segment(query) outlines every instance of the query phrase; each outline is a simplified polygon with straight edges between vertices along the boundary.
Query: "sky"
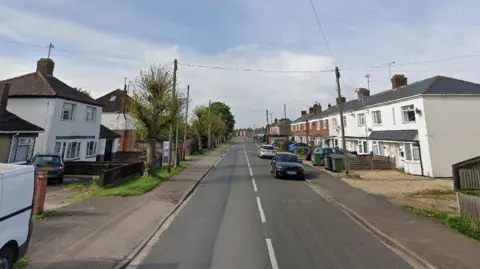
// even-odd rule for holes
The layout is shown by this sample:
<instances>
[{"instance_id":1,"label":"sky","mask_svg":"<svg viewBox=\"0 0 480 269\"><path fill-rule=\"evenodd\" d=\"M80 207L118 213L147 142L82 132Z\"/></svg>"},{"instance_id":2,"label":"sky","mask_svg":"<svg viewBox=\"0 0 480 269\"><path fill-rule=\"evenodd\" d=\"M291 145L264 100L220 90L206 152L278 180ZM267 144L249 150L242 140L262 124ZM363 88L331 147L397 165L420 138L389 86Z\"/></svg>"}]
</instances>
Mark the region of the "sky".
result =
<instances>
[{"instance_id":1,"label":"sky","mask_svg":"<svg viewBox=\"0 0 480 269\"><path fill-rule=\"evenodd\" d=\"M336 92L335 75L331 71L336 64L342 73L340 82L343 94L349 100L356 99L355 88L367 87L366 73L371 75L370 87L372 94L391 88L390 75L387 63L396 62L391 67L391 74L404 74L410 83L437 75L443 75L479 83L480 60L480 2L472 0L450 1L446 0L398 1L313 0L328 44L323 39L309 0L178 0L174 1L160 0L0 0L0 80L35 71L37 59L48 55L47 45L52 42L54 46L50 57L56 62L54 75L71 86L89 90L95 98L118 88L123 88L124 79L135 81L141 70L153 65L172 65L174 59L178 59L179 90L183 91L190 85L191 107L208 104L209 100L223 102L230 106L237 122L236 128L265 126L267 120L265 110L269 110L272 118L283 118L285 104L287 117L293 120L317 101L323 108L335 103ZM266 70L270 72L242 71L238 69ZM229 68L233 70L207 68L201 66ZM310 71L306 72L281 72L277 71Z\"/></svg>"}]
</instances>

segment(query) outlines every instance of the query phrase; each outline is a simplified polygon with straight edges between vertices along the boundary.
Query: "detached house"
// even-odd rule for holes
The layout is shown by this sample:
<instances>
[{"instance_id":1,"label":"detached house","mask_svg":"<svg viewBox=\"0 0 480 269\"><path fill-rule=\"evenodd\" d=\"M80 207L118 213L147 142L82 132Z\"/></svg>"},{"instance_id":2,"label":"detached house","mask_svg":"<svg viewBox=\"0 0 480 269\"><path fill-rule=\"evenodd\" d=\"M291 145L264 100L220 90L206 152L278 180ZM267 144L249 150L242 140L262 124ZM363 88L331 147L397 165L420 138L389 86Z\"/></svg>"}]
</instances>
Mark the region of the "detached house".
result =
<instances>
[{"instance_id":1,"label":"detached house","mask_svg":"<svg viewBox=\"0 0 480 269\"><path fill-rule=\"evenodd\" d=\"M337 104L320 113L317 119L329 122L329 135L341 144L341 135L340 120L344 120L345 128L346 150L356 151L360 154L370 154L395 158L397 168L404 169L407 173L432 177L452 177L451 165L463 160L478 156L480 152L480 123L478 119L480 112L480 85L448 77L438 76L409 84L406 77L402 75L395 75L392 79L392 89L371 95L369 91L361 88L357 90L358 98L350 101L342 100L337 100ZM344 117L340 119L338 101L344 102Z\"/></svg>"},{"instance_id":2,"label":"detached house","mask_svg":"<svg viewBox=\"0 0 480 269\"><path fill-rule=\"evenodd\" d=\"M34 153L55 153L60 155L66 160L95 161L97 154L97 143L99 137L102 105L87 95L71 87L57 78L53 74L55 65L52 59L42 58L37 63L37 68L35 72L1 81L0 83L7 83L11 85L7 109L18 116L44 129L44 133L39 134L34 147Z\"/></svg>"},{"instance_id":3,"label":"detached house","mask_svg":"<svg viewBox=\"0 0 480 269\"><path fill-rule=\"evenodd\" d=\"M274 123L270 124L268 127L268 134L269 136L272 140L276 138L284 138L282 139L288 138L291 134L291 120L287 118L285 120L284 118L280 119L275 118Z\"/></svg>"},{"instance_id":4,"label":"detached house","mask_svg":"<svg viewBox=\"0 0 480 269\"><path fill-rule=\"evenodd\" d=\"M120 137L117 141L117 145L118 151L133 151L137 150L137 140L134 131L134 127L133 118L128 111L129 111L129 103L132 99L127 93L126 89L123 90L117 89L97 99L97 102L103 104L102 118L101 120L103 125L118 134Z\"/></svg>"}]
</instances>

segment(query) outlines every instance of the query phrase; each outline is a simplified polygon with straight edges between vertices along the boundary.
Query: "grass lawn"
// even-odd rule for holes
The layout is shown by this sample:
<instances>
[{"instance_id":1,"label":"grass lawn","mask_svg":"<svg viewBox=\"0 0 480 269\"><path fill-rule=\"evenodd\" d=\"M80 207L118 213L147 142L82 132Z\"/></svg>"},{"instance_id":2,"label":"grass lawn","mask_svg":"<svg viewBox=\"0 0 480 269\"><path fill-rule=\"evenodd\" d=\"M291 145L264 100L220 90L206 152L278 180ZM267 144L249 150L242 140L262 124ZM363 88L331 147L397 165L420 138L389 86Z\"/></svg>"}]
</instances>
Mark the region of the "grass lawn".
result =
<instances>
[{"instance_id":1,"label":"grass lawn","mask_svg":"<svg viewBox=\"0 0 480 269\"><path fill-rule=\"evenodd\" d=\"M28 257L24 257L18 261L13 265L13 269L23 269L27 268L28 265L30 261Z\"/></svg>"},{"instance_id":2,"label":"grass lawn","mask_svg":"<svg viewBox=\"0 0 480 269\"><path fill-rule=\"evenodd\" d=\"M150 191L159 185L163 181L175 175L184 170L187 166L184 162L180 166L175 169L173 169L171 173L168 173L166 168L163 168L156 171L155 175L151 176L142 176L125 180L118 183L110 186L102 187L95 185L89 187L85 187L85 191L80 192L71 197L71 198L76 200L80 200L91 197L119 196L121 197L134 196L138 196L146 193Z\"/></svg>"},{"instance_id":3,"label":"grass lawn","mask_svg":"<svg viewBox=\"0 0 480 269\"><path fill-rule=\"evenodd\" d=\"M427 217L436 219L440 222L447 227L455 230L473 239L480 240L480 224L473 221L471 218L463 217L456 213L450 213L438 211L421 209L409 206L405 206L409 211L415 214Z\"/></svg>"}]
</instances>

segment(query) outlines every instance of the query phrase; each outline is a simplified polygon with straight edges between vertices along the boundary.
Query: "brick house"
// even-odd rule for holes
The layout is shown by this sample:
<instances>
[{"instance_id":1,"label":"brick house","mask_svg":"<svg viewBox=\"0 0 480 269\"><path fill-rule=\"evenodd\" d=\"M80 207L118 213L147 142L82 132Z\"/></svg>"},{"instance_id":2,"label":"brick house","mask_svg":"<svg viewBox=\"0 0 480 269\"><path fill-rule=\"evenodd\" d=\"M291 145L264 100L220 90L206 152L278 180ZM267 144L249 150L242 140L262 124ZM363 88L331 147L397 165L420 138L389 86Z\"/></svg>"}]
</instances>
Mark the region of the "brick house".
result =
<instances>
[{"instance_id":1,"label":"brick house","mask_svg":"<svg viewBox=\"0 0 480 269\"><path fill-rule=\"evenodd\" d=\"M283 119L279 119L275 118L274 123L270 124L268 127L268 135L270 140L272 141L275 139L279 139L283 140L286 138L290 137L291 133L291 120L287 118L287 119L281 118Z\"/></svg>"},{"instance_id":2,"label":"brick house","mask_svg":"<svg viewBox=\"0 0 480 269\"><path fill-rule=\"evenodd\" d=\"M295 142L307 143L311 145L325 145L330 143L330 138L329 125L328 121L321 119L322 108L320 104L317 103L310 107L308 113L305 109L301 111L301 116L297 119L291 123L291 134Z\"/></svg>"},{"instance_id":3,"label":"brick house","mask_svg":"<svg viewBox=\"0 0 480 269\"><path fill-rule=\"evenodd\" d=\"M118 134L120 137L117 144L117 151L139 151L137 138L134 132L134 127L133 118L129 112L129 103L133 99L127 95L126 86L124 90L118 89L111 92L97 99L98 102L104 105L101 122L104 126Z\"/></svg>"}]
</instances>

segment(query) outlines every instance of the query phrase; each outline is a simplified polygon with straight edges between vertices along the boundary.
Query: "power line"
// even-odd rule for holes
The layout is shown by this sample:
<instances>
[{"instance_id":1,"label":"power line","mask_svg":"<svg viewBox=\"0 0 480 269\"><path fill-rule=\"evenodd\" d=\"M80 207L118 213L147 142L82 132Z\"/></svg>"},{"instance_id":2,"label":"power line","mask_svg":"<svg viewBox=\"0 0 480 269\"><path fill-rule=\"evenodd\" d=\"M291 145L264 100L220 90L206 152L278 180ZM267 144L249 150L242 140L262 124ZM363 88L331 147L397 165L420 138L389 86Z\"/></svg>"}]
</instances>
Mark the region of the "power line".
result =
<instances>
[{"instance_id":1,"label":"power line","mask_svg":"<svg viewBox=\"0 0 480 269\"><path fill-rule=\"evenodd\" d=\"M312 0L309 0L313 11L315 15L316 19L318 25L323 39L325 43L327 49L330 56L331 57L333 58L332 51L331 53L330 47L327 40L323 30L322 24L321 23L317 12L314 4Z\"/></svg>"},{"instance_id":2,"label":"power line","mask_svg":"<svg viewBox=\"0 0 480 269\"><path fill-rule=\"evenodd\" d=\"M275 73L324 73L331 72L335 71L333 69L319 70L271 70L261 69L241 68L237 68L223 67L217 66L199 65L183 63L179 63L179 65L190 67L205 68L209 69L224 70L234 71L253 72Z\"/></svg>"}]
</instances>

